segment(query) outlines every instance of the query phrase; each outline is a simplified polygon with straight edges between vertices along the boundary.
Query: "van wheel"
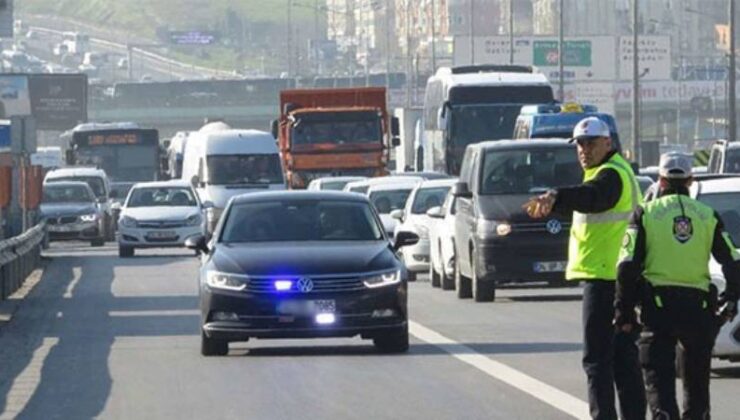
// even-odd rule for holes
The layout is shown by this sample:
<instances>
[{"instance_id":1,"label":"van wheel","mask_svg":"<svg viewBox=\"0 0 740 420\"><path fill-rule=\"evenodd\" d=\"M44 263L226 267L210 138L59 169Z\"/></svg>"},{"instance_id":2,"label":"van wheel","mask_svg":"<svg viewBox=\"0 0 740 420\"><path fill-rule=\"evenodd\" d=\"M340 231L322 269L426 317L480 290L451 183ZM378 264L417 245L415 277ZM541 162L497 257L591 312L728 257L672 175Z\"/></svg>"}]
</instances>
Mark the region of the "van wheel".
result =
<instances>
[{"instance_id":1,"label":"van wheel","mask_svg":"<svg viewBox=\"0 0 740 420\"><path fill-rule=\"evenodd\" d=\"M224 356L228 354L228 341L211 338L207 337L204 332L201 332L201 354L204 356Z\"/></svg>"},{"instance_id":2,"label":"van wheel","mask_svg":"<svg viewBox=\"0 0 740 420\"><path fill-rule=\"evenodd\" d=\"M459 262L456 258L455 265L455 275L454 279L456 294L459 299L466 299L472 297L472 290L471 279L462 275Z\"/></svg>"},{"instance_id":3,"label":"van wheel","mask_svg":"<svg viewBox=\"0 0 740 420\"><path fill-rule=\"evenodd\" d=\"M434 266L432 262L430 262L429 269L429 275L430 283L433 288L439 288L440 286L440 280L439 273L438 275L435 269L434 271Z\"/></svg>"},{"instance_id":4,"label":"van wheel","mask_svg":"<svg viewBox=\"0 0 740 420\"><path fill-rule=\"evenodd\" d=\"M409 339L408 326L406 325L393 332L385 333L372 339L375 346L380 352L387 353L404 353L408 351L409 347Z\"/></svg>"},{"instance_id":5,"label":"van wheel","mask_svg":"<svg viewBox=\"0 0 740 420\"><path fill-rule=\"evenodd\" d=\"M474 262L478 260L478 251L474 247L472 254L471 269L472 267L472 277L471 281L472 285L472 294L475 302L491 302L495 300L496 284L492 279L487 281L483 278L479 278Z\"/></svg>"}]
</instances>

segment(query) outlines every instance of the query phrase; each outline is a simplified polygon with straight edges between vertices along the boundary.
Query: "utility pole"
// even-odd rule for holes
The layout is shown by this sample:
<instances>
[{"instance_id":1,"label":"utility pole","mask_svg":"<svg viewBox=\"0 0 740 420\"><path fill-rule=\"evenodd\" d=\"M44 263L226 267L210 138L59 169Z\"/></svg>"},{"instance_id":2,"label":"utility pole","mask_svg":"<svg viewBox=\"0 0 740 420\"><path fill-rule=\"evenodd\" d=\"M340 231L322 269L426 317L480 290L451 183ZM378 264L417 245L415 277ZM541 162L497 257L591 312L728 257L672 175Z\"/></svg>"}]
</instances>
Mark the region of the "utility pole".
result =
<instances>
[{"instance_id":1,"label":"utility pole","mask_svg":"<svg viewBox=\"0 0 740 420\"><path fill-rule=\"evenodd\" d=\"M391 0L386 0L385 11L385 31L386 33L385 38L386 48L385 46L386 58L386 74L385 78L386 86L386 90L388 101L390 97L390 82L391 60L391 35L390 18L390 14Z\"/></svg>"},{"instance_id":2,"label":"utility pole","mask_svg":"<svg viewBox=\"0 0 740 420\"><path fill-rule=\"evenodd\" d=\"M436 15L435 17L436 11L436 0L431 0L431 47L432 69L433 74L436 70L436 31L435 27Z\"/></svg>"},{"instance_id":3,"label":"utility pole","mask_svg":"<svg viewBox=\"0 0 740 420\"><path fill-rule=\"evenodd\" d=\"M411 24L410 13L410 0L405 0L405 12L406 52L406 104L407 108L411 108L411 99L412 77L412 66L411 62L412 58L411 47L411 37L410 28Z\"/></svg>"},{"instance_id":4,"label":"utility pole","mask_svg":"<svg viewBox=\"0 0 740 420\"><path fill-rule=\"evenodd\" d=\"M471 59L471 65L475 65L475 50L474 27L474 0L469 0L469 28Z\"/></svg>"},{"instance_id":5,"label":"utility pole","mask_svg":"<svg viewBox=\"0 0 740 420\"><path fill-rule=\"evenodd\" d=\"M559 0L559 34L558 51L559 73L559 99L561 103L564 102L565 97L564 88L564 24L563 20L564 16L564 0Z\"/></svg>"},{"instance_id":6,"label":"utility pole","mask_svg":"<svg viewBox=\"0 0 740 420\"><path fill-rule=\"evenodd\" d=\"M729 35L730 39L729 76L729 92L728 96L729 100L729 111L728 140L732 142L736 141L736 128L737 123L736 120L737 116L736 109L736 58L735 25L735 0L729 0Z\"/></svg>"},{"instance_id":7,"label":"utility pole","mask_svg":"<svg viewBox=\"0 0 740 420\"><path fill-rule=\"evenodd\" d=\"M509 0L509 14L508 18L509 28L509 44L510 52L509 63L514 65L514 7L513 0Z\"/></svg>"},{"instance_id":8,"label":"utility pole","mask_svg":"<svg viewBox=\"0 0 740 420\"><path fill-rule=\"evenodd\" d=\"M287 73L288 77L292 77L292 0L287 0L287 37L286 35L287 43L286 47L287 61Z\"/></svg>"},{"instance_id":9,"label":"utility pole","mask_svg":"<svg viewBox=\"0 0 740 420\"><path fill-rule=\"evenodd\" d=\"M641 165L641 147L639 135L640 135L640 120L639 97L640 97L639 86L638 33L639 14L638 5L639 0L633 0L633 80L632 123L633 144L634 152L634 160Z\"/></svg>"}]
</instances>

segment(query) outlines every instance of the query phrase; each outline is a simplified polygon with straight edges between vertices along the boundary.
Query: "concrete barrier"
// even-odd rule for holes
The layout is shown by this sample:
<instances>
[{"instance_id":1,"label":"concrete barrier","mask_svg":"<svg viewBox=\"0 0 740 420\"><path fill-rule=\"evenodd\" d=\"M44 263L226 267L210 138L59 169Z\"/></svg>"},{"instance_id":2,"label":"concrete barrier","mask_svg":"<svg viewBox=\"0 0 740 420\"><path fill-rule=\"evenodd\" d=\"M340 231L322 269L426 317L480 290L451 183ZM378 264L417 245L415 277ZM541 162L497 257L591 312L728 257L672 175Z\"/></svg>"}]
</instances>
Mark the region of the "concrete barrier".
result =
<instances>
[{"instance_id":1,"label":"concrete barrier","mask_svg":"<svg viewBox=\"0 0 740 420\"><path fill-rule=\"evenodd\" d=\"M40 266L41 258L41 250L45 243L46 231L46 227L45 222L35 226L31 229L20 235L0 242L0 300L4 300L20 288L33 270Z\"/></svg>"}]
</instances>

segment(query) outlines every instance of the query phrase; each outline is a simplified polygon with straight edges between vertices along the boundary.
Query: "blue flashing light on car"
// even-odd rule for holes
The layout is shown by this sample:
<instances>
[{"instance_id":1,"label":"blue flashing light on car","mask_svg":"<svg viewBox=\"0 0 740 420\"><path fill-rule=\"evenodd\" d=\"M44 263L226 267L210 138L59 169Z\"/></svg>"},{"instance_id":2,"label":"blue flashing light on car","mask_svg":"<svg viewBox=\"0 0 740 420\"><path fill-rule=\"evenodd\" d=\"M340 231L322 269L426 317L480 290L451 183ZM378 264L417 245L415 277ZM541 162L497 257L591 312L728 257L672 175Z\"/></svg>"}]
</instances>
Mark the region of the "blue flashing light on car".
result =
<instances>
[{"instance_id":1,"label":"blue flashing light on car","mask_svg":"<svg viewBox=\"0 0 740 420\"><path fill-rule=\"evenodd\" d=\"M280 292L287 291L291 290L293 282L290 280L275 280L274 283L275 290Z\"/></svg>"}]
</instances>

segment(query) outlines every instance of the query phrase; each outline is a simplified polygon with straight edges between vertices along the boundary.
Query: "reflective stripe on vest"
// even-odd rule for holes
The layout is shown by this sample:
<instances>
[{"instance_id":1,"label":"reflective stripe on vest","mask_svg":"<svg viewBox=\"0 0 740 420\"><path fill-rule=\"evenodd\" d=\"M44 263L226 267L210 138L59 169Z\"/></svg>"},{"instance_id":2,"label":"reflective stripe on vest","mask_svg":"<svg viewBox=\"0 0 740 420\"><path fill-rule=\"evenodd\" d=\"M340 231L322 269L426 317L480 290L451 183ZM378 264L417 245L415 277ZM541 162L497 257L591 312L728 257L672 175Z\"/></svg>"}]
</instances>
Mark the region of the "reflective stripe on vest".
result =
<instances>
[{"instance_id":1,"label":"reflective stripe on vest","mask_svg":"<svg viewBox=\"0 0 740 420\"><path fill-rule=\"evenodd\" d=\"M614 212L608 211L600 213L586 213L574 212L572 224L575 225L586 223L596 224L601 223L610 223L622 221L628 221L634 211L640 203L640 190L635 178L631 177L632 182L631 195L631 208L629 211L621 212ZM625 166L620 162L614 159L610 159L606 164L612 164L629 173L633 172L631 168Z\"/></svg>"}]
</instances>

